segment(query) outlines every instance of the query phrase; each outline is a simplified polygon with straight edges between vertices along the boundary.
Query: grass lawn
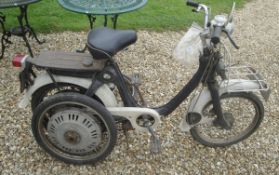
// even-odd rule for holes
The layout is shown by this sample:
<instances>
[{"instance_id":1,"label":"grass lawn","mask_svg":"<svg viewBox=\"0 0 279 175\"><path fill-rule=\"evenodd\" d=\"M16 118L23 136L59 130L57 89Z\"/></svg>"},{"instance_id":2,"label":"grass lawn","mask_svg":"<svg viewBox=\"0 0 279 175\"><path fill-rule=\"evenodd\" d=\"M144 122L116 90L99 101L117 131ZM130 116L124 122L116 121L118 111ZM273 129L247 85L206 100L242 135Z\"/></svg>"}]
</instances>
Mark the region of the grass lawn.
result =
<instances>
[{"instance_id":1,"label":"grass lawn","mask_svg":"<svg viewBox=\"0 0 279 175\"><path fill-rule=\"evenodd\" d=\"M201 21L203 16L202 14L191 13L191 8L185 5L185 0L149 0L145 7L133 12L120 15L118 22L118 28L123 29L144 29L161 31L166 30L181 30L188 26L194 21ZM82 30L87 31L89 28L89 22L87 17L88 16L71 12L64 9L58 4L57 0L43 0L40 2L29 6L29 12L28 12L30 23L36 31L45 33L65 31L65 30L78 31ZM242 6L246 0L200 0L198 1L209 5L212 9L213 14L230 10L233 1L236 2L238 7ZM7 27L18 25L16 16L20 13L18 8L12 8L10 9L0 9L7 17ZM101 26L103 22L103 17L99 16L97 19L97 26Z\"/></svg>"}]
</instances>

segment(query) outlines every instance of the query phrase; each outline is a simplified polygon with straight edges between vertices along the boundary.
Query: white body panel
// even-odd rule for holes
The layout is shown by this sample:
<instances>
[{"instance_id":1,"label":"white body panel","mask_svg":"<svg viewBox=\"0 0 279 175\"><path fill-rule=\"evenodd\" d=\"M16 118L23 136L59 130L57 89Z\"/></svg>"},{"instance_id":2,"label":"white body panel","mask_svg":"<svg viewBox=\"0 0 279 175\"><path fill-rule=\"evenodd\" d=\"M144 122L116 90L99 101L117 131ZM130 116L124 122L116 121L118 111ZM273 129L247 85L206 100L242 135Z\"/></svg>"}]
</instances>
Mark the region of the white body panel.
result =
<instances>
[{"instance_id":1,"label":"white body panel","mask_svg":"<svg viewBox=\"0 0 279 175\"><path fill-rule=\"evenodd\" d=\"M126 107L121 107L120 103L118 104L115 96L108 86L104 84L97 90L95 95L102 101L108 110L109 111L110 111L113 116L120 116L125 118L129 120L136 131L143 132L148 131L147 129L138 125L136 121L139 116L144 115L148 115L153 117L155 121L154 125L151 127L155 129L160 123L160 115L154 110L148 108ZM29 103L32 97L32 94L37 90L42 87L53 83L53 82L50 77L47 73L45 73L38 75L38 76L35 80L33 85L26 91L24 96L23 97L20 101L18 105L21 108L25 108ZM85 88L86 90L91 84L93 79L81 78L63 76L53 75L54 78L56 82L64 83L68 83L80 86Z\"/></svg>"},{"instance_id":2,"label":"white body panel","mask_svg":"<svg viewBox=\"0 0 279 175\"><path fill-rule=\"evenodd\" d=\"M42 73L36 78L33 85L28 89L18 105L21 108L25 108L29 103L33 93L40 88L49 84L52 84L53 82L50 77L47 73ZM104 84L97 90L95 95L100 99L101 99L105 106L108 107L117 107L118 105L117 101L113 93L108 86ZM80 86L86 88L84 89L88 89L92 82L92 79L84 78L71 77L54 75L53 76L56 82L67 83L68 83Z\"/></svg>"}]
</instances>

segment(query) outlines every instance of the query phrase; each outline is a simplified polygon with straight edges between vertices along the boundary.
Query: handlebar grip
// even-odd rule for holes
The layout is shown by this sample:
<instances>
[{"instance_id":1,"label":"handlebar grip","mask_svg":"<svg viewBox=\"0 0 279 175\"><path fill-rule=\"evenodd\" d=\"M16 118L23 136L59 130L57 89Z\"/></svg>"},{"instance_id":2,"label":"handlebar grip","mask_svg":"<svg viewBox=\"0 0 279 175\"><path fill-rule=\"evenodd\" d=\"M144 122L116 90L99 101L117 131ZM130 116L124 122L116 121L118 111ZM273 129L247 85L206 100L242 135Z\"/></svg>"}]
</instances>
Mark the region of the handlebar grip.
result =
<instances>
[{"instance_id":1,"label":"handlebar grip","mask_svg":"<svg viewBox=\"0 0 279 175\"><path fill-rule=\"evenodd\" d=\"M222 32L222 26L214 26L214 30L212 35L211 38L211 42L215 44L218 44L220 41L220 36Z\"/></svg>"},{"instance_id":2,"label":"handlebar grip","mask_svg":"<svg viewBox=\"0 0 279 175\"><path fill-rule=\"evenodd\" d=\"M191 0L187 0L186 4L187 6L191 6L197 8L199 7L199 3L195 2L194 2Z\"/></svg>"}]
</instances>

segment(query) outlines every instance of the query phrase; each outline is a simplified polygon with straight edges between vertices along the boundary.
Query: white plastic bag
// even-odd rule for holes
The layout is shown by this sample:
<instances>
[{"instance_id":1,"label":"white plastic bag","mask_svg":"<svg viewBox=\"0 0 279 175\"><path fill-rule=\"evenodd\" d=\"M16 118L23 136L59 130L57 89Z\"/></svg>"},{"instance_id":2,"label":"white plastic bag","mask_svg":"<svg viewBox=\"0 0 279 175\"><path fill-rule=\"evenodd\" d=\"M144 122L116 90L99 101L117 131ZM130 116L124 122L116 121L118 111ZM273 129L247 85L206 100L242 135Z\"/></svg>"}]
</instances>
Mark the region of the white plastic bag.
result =
<instances>
[{"instance_id":1,"label":"white plastic bag","mask_svg":"<svg viewBox=\"0 0 279 175\"><path fill-rule=\"evenodd\" d=\"M176 60L182 64L187 65L193 65L198 64L198 62L200 54L202 54L202 43L200 38L200 34L202 31L203 30L198 24L194 23L193 23L191 27L183 37L178 44L174 50L173 55L173 56Z\"/></svg>"}]
</instances>

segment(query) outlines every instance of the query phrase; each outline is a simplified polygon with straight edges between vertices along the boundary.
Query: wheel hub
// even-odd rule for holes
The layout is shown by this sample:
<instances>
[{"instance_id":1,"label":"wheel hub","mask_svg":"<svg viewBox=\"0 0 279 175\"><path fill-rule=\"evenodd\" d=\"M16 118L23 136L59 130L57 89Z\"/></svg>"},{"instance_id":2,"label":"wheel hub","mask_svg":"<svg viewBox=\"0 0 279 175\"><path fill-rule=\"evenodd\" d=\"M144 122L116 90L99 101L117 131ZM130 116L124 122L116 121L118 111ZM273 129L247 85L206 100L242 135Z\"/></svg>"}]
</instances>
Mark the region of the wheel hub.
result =
<instances>
[{"instance_id":1,"label":"wheel hub","mask_svg":"<svg viewBox=\"0 0 279 175\"><path fill-rule=\"evenodd\" d=\"M100 143L102 134L100 126L97 122L96 118L89 113L82 111L79 109L72 108L72 109L63 110L56 113L52 116L47 125L48 136L52 144L53 144L60 149L66 152L73 154L85 154L95 150Z\"/></svg>"},{"instance_id":2,"label":"wheel hub","mask_svg":"<svg viewBox=\"0 0 279 175\"><path fill-rule=\"evenodd\" d=\"M65 131L64 137L67 142L71 144L78 144L80 141L80 135L76 132L71 130L66 132Z\"/></svg>"},{"instance_id":3,"label":"wheel hub","mask_svg":"<svg viewBox=\"0 0 279 175\"><path fill-rule=\"evenodd\" d=\"M223 129L229 130L232 129L234 122L234 118L232 114L230 113L224 113L223 116L223 118L218 119L217 117L214 121L213 119L213 123L215 126L219 126Z\"/></svg>"}]
</instances>

